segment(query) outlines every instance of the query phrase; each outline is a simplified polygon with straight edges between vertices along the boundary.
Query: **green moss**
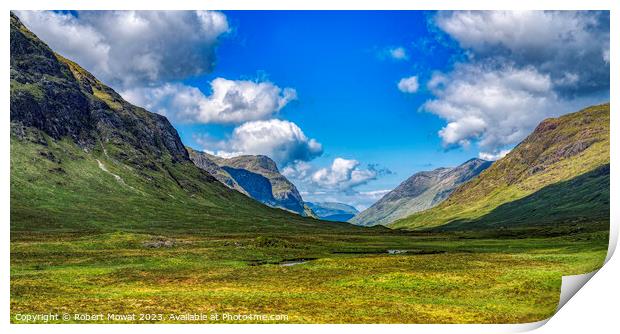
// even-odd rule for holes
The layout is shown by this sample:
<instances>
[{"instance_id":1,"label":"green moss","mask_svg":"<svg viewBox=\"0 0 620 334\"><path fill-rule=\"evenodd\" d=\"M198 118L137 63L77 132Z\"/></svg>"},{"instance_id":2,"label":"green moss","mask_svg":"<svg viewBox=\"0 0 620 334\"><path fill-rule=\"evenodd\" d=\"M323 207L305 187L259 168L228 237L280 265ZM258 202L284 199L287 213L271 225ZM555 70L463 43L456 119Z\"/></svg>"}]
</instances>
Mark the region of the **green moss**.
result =
<instances>
[{"instance_id":1,"label":"green moss","mask_svg":"<svg viewBox=\"0 0 620 334\"><path fill-rule=\"evenodd\" d=\"M38 102L43 101L45 97L45 94L42 88L37 84L25 83L27 84L20 83L14 80L11 80L10 88L11 92L10 91L11 96L16 95L22 94L26 94L32 97Z\"/></svg>"}]
</instances>

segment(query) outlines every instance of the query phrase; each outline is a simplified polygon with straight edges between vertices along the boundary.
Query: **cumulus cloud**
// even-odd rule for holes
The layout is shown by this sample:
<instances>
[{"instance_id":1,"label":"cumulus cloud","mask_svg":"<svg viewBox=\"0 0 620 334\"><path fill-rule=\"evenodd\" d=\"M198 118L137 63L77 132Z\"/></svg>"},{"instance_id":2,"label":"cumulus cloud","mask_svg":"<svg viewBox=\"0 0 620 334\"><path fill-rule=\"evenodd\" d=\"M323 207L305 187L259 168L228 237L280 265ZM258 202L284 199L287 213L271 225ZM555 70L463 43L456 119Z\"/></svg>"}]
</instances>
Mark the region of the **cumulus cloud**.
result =
<instances>
[{"instance_id":1,"label":"cumulus cloud","mask_svg":"<svg viewBox=\"0 0 620 334\"><path fill-rule=\"evenodd\" d=\"M448 122L438 133L445 147L467 147L475 142L481 151L480 156L490 159L501 157L505 150L523 139L543 119L578 110L587 105L607 101L609 94L609 67L605 60L609 42L609 17L607 12L534 12L469 11L465 12L441 12L433 19L437 26L457 41L469 55L465 63L456 63L451 73L434 73L426 86L435 97L426 102L421 109L435 114Z\"/></svg>"},{"instance_id":2,"label":"cumulus cloud","mask_svg":"<svg viewBox=\"0 0 620 334\"><path fill-rule=\"evenodd\" d=\"M414 93L418 91L419 87L418 77L416 76L412 76L410 77L404 78L399 81L397 85L398 89L402 92L407 93Z\"/></svg>"},{"instance_id":3,"label":"cumulus cloud","mask_svg":"<svg viewBox=\"0 0 620 334\"><path fill-rule=\"evenodd\" d=\"M322 145L314 139L309 139L296 124L285 120L272 119L265 121L253 121L245 123L234 129L230 138L222 141L214 141L204 140L200 142L205 150L213 151L217 155L226 157L245 154L258 155L265 155L271 158L280 166L286 166L297 161L308 161L320 156L323 152Z\"/></svg>"},{"instance_id":4,"label":"cumulus cloud","mask_svg":"<svg viewBox=\"0 0 620 334\"><path fill-rule=\"evenodd\" d=\"M216 78L210 82L212 94L207 97L197 88L177 83L173 84L168 83L157 87L138 87L125 90L120 94L132 103L143 106L150 110L169 116L178 121L190 123L220 123L239 124L245 122L270 118L298 96L293 88L281 88L270 82L260 82L241 80L230 80L222 78Z\"/></svg>"},{"instance_id":5,"label":"cumulus cloud","mask_svg":"<svg viewBox=\"0 0 620 334\"><path fill-rule=\"evenodd\" d=\"M447 74L435 73L429 82L428 88L436 97L424 103L422 110L433 113L448 122L438 133L445 147L449 148L457 146L468 147L474 140L485 154L497 154L508 146L516 144L527 136L539 122L547 118L578 110L583 107L604 101L604 97L598 95L586 96L574 99L564 99L556 93L549 74L543 74L533 67L519 68L508 65L497 67L482 64L459 64L452 73Z\"/></svg>"},{"instance_id":6,"label":"cumulus cloud","mask_svg":"<svg viewBox=\"0 0 620 334\"><path fill-rule=\"evenodd\" d=\"M505 150L500 150L500 151L496 153L480 152L479 154L479 158L484 160L491 161L499 160L500 159L507 155L511 150L507 149Z\"/></svg>"},{"instance_id":7,"label":"cumulus cloud","mask_svg":"<svg viewBox=\"0 0 620 334\"><path fill-rule=\"evenodd\" d=\"M428 101L423 105L424 109L439 116L449 123L438 132L445 146L459 145L466 146L475 138L483 149L494 149L500 146L510 144L523 138L540 120L553 113L548 107L556 101L549 76L541 74L534 68L519 69L511 67L493 69L478 65L461 65L449 76L449 80L435 79L430 81L429 89L435 94L436 98ZM435 75L442 77L441 73Z\"/></svg>"},{"instance_id":8,"label":"cumulus cloud","mask_svg":"<svg viewBox=\"0 0 620 334\"><path fill-rule=\"evenodd\" d=\"M533 66L549 76L553 82L558 82L556 89L560 94L573 95L609 88L609 68L608 63L609 37L609 12L602 11L458 11L454 12L440 12L434 20L438 27L455 39L463 48L470 50L476 59L492 58L496 60L500 58L513 63L518 66ZM568 81L564 80L565 73L572 73L578 80Z\"/></svg>"},{"instance_id":9,"label":"cumulus cloud","mask_svg":"<svg viewBox=\"0 0 620 334\"><path fill-rule=\"evenodd\" d=\"M358 187L378 178L386 175L393 174L391 170L383 168L376 164L369 164L364 168L359 161L352 159L347 159L340 157L336 157L328 167L318 168L307 162L303 161L296 161L288 165L282 169L282 173L287 177L294 180L307 192L315 195L322 194L346 193L350 195L358 192L354 188ZM371 196L371 193L364 193L363 196Z\"/></svg>"},{"instance_id":10,"label":"cumulus cloud","mask_svg":"<svg viewBox=\"0 0 620 334\"><path fill-rule=\"evenodd\" d=\"M303 161L295 161L282 169L281 173L286 177L292 179L303 180L309 178L311 174L313 167L310 163Z\"/></svg>"},{"instance_id":11,"label":"cumulus cloud","mask_svg":"<svg viewBox=\"0 0 620 334\"><path fill-rule=\"evenodd\" d=\"M377 178L377 171L370 169L364 169L360 168L360 163L356 160L350 160L338 157L334 159L330 167L326 168L322 168L313 173L311 177L312 182L320 187L320 188L346 190L366 183Z\"/></svg>"},{"instance_id":12,"label":"cumulus cloud","mask_svg":"<svg viewBox=\"0 0 620 334\"><path fill-rule=\"evenodd\" d=\"M103 81L117 88L156 83L171 80L177 80L211 71L215 60L214 50L217 44L218 38L230 29L226 17L223 13L211 11L79 11L76 16L70 14L47 11L17 11L16 13L25 24L54 50L79 63Z\"/></svg>"},{"instance_id":13,"label":"cumulus cloud","mask_svg":"<svg viewBox=\"0 0 620 334\"><path fill-rule=\"evenodd\" d=\"M394 173L375 164L369 164L364 168L358 160L336 157L328 167L318 168L307 162L300 161L290 164L282 169L282 173L296 184L305 200L319 202L338 202L352 205L361 210L365 209L391 190L384 189L361 191L356 188L362 186L385 175Z\"/></svg>"}]
</instances>

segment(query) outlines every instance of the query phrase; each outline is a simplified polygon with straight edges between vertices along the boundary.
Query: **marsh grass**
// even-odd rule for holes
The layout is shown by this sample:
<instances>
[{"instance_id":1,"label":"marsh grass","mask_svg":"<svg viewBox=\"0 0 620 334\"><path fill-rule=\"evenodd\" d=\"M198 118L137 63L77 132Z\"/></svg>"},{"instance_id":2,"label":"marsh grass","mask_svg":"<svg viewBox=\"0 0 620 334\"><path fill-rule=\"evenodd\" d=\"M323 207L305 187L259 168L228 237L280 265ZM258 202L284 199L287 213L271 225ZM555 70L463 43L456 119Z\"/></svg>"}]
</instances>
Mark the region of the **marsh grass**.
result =
<instances>
[{"instance_id":1,"label":"marsh grass","mask_svg":"<svg viewBox=\"0 0 620 334\"><path fill-rule=\"evenodd\" d=\"M607 250L605 233L593 233L588 238L568 237L513 239L464 239L448 235L419 236L397 235L360 236L353 238L329 235L317 235L312 238L283 235L196 237L182 234L166 237L176 241L172 247L148 248L144 243L161 237L145 234L115 232L57 239L53 236L37 241L13 241L11 247L11 314L40 312L83 313L231 313L288 314L290 323L514 323L538 321L552 315L557 305L562 276L589 272L601 266ZM434 250L444 252L436 254L406 254L390 255L385 251L396 248ZM279 266L279 262L293 258L312 258L316 260L293 266ZM336 252L354 248L358 250L379 251L384 253L344 254Z\"/></svg>"}]
</instances>

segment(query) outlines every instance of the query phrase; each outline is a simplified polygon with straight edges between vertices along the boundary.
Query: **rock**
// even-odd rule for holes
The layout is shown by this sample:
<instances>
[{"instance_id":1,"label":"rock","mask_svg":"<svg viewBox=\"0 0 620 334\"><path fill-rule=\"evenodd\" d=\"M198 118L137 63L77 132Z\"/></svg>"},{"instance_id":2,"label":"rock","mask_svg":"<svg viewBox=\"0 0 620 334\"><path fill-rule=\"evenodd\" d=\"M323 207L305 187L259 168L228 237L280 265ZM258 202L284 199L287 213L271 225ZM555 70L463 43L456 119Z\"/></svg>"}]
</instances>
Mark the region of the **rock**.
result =
<instances>
[{"instance_id":1,"label":"rock","mask_svg":"<svg viewBox=\"0 0 620 334\"><path fill-rule=\"evenodd\" d=\"M160 238L161 239L152 240L144 243L143 245L147 248L170 248L176 245L176 242L172 240Z\"/></svg>"}]
</instances>

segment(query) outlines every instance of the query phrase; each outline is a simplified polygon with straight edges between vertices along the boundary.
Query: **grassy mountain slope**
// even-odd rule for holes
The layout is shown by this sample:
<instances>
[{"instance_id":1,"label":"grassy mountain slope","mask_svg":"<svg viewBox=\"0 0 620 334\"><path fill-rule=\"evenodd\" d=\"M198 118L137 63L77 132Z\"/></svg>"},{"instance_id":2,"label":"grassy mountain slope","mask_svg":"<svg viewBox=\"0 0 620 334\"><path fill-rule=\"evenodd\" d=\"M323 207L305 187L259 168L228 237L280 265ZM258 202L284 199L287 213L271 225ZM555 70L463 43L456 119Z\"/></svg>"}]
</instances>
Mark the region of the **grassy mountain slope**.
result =
<instances>
[{"instance_id":1,"label":"grassy mountain slope","mask_svg":"<svg viewBox=\"0 0 620 334\"><path fill-rule=\"evenodd\" d=\"M508 227L513 228L533 228L544 226L560 231L570 229L574 231L587 230L604 230L608 227L610 204L609 198L610 188L610 165L606 164L590 172L581 175L569 180L551 184L532 194L518 200L500 205L489 213L477 219L456 221L434 228L438 231L445 231L465 229L497 229L501 230Z\"/></svg>"},{"instance_id":2,"label":"grassy mountain slope","mask_svg":"<svg viewBox=\"0 0 620 334\"><path fill-rule=\"evenodd\" d=\"M193 164L176 131L164 117L129 104L119 95L76 64L56 54L25 27L15 15L11 14L11 221L12 238L40 232L77 232L127 230L153 232L179 230L204 233L258 231L264 232L318 230L328 233L356 229L347 225L319 222L265 206L225 187L208 173Z\"/></svg>"},{"instance_id":3,"label":"grassy mountain slope","mask_svg":"<svg viewBox=\"0 0 620 334\"><path fill-rule=\"evenodd\" d=\"M610 160L609 141L609 103L587 108L581 111L544 121L539 124L535 131L503 158L497 161L477 178L459 187L446 201L434 208L413 215L393 223L390 227L412 229L421 229L439 226L456 221L474 221L488 214L501 205L521 199L555 183L567 181L594 170L599 167L608 164Z\"/></svg>"},{"instance_id":4,"label":"grassy mountain slope","mask_svg":"<svg viewBox=\"0 0 620 334\"><path fill-rule=\"evenodd\" d=\"M474 178L491 165L491 162L480 159L471 159L454 168L438 168L432 171L424 171L416 173L367 209L357 215L348 222L363 226L386 225L417 212L431 208L445 200L458 186Z\"/></svg>"}]
</instances>

